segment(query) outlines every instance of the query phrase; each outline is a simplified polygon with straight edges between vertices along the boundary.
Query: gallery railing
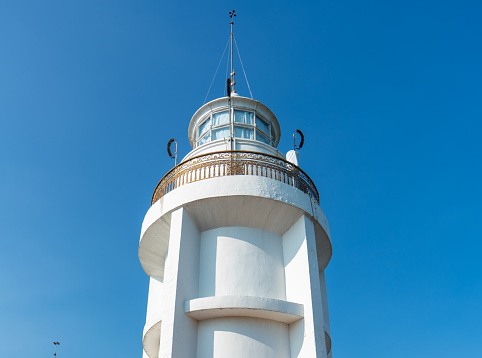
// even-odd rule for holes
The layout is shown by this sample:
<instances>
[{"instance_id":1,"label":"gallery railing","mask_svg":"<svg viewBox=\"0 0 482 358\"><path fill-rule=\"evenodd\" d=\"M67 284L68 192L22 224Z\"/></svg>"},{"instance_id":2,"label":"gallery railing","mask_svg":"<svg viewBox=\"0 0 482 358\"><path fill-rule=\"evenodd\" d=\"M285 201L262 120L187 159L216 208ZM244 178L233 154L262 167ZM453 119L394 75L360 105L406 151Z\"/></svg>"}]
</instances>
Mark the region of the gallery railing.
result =
<instances>
[{"instance_id":1,"label":"gallery railing","mask_svg":"<svg viewBox=\"0 0 482 358\"><path fill-rule=\"evenodd\" d=\"M319 203L319 194L314 184L307 174L301 169L295 165L285 160L270 155L253 152L239 151L226 151L200 155L192 158L181 163L169 171L159 182L154 192L151 203L153 204L166 194L179 187L186 184L210 178L234 175L253 175L271 178L295 187L312 197L316 203Z\"/></svg>"}]
</instances>

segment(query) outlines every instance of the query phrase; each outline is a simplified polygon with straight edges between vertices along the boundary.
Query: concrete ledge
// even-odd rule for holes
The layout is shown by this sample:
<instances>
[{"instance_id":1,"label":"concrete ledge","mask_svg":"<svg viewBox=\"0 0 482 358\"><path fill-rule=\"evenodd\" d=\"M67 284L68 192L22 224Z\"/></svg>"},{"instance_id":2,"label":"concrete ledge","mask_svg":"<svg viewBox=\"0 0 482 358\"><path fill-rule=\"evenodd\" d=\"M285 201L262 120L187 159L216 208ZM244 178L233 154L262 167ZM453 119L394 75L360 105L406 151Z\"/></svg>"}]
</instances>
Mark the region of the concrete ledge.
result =
<instances>
[{"instance_id":1,"label":"concrete ledge","mask_svg":"<svg viewBox=\"0 0 482 358\"><path fill-rule=\"evenodd\" d=\"M232 226L240 226L251 227L274 232L282 235L304 214L314 222L319 271L324 270L329 263L332 253L328 222L321 208L306 194L294 187L270 178L248 175L235 175L212 178L187 184L173 190L154 203L148 211L143 222L138 252L142 267L150 277L156 277L162 281L164 274L165 258L168 252L171 217L171 213L182 206L187 210L201 232L219 227Z\"/></svg>"},{"instance_id":2,"label":"concrete ledge","mask_svg":"<svg viewBox=\"0 0 482 358\"><path fill-rule=\"evenodd\" d=\"M327 354L330 354L332 346L332 343L330 335L325 331L325 342Z\"/></svg>"},{"instance_id":3,"label":"concrete ledge","mask_svg":"<svg viewBox=\"0 0 482 358\"><path fill-rule=\"evenodd\" d=\"M161 329L162 321L158 321L158 322L152 325L148 326L144 329L143 340L142 345L143 343L143 348L145 352L149 358L156 358L158 357L160 342Z\"/></svg>"},{"instance_id":4,"label":"concrete ledge","mask_svg":"<svg viewBox=\"0 0 482 358\"><path fill-rule=\"evenodd\" d=\"M270 298L246 296L214 296L185 301L185 313L196 320L204 320L213 318L242 316L243 317L252 317L278 321L286 324L290 324L304 317L303 305L292 302Z\"/></svg>"}]
</instances>

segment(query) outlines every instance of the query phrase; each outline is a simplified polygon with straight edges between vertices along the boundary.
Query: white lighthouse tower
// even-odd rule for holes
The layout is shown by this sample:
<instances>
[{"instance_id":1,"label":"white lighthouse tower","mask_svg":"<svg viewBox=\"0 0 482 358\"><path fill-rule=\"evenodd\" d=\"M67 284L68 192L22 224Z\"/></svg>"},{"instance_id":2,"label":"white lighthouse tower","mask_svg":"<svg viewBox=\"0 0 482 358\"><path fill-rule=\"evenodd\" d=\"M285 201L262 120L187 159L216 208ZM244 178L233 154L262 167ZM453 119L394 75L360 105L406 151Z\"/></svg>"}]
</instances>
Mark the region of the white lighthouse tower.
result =
<instances>
[{"instance_id":1,"label":"white lighthouse tower","mask_svg":"<svg viewBox=\"0 0 482 358\"><path fill-rule=\"evenodd\" d=\"M232 71L229 96L214 100L202 106L191 119L188 130L189 140L193 150L162 178L154 192L152 204L143 221L138 255L144 270L150 277L147 317L143 335L144 358L293 358L297 357L318 358L331 357L331 340L324 270L329 262L332 252L328 223L320 207L317 189L306 173L276 149L280 138L280 127L276 116L261 102L236 95L234 88L234 71Z\"/></svg>"}]
</instances>

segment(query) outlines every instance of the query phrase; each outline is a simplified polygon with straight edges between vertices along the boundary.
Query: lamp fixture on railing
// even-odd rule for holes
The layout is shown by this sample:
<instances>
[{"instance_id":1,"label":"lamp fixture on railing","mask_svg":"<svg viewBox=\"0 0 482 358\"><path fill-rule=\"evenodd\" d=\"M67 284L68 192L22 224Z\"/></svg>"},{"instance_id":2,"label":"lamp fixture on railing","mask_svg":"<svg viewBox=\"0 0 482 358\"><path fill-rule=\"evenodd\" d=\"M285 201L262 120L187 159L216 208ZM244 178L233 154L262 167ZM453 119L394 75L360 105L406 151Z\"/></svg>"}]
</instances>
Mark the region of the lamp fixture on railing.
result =
<instances>
[{"instance_id":1,"label":"lamp fixture on railing","mask_svg":"<svg viewBox=\"0 0 482 358\"><path fill-rule=\"evenodd\" d=\"M293 134L293 138L294 150L300 150L302 147L304 143L304 136L301 130L297 129L296 129ZM300 142L298 146L297 147L296 140L296 136L297 132L300 136Z\"/></svg>"},{"instance_id":2,"label":"lamp fixture on railing","mask_svg":"<svg viewBox=\"0 0 482 358\"><path fill-rule=\"evenodd\" d=\"M171 138L168 143L167 145L167 149L169 157L175 159L175 167L177 164L177 141L173 138ZM174 156L171 151L171 146L174 141L175 145L175 151Z\"/></svg>"}]
</instances>

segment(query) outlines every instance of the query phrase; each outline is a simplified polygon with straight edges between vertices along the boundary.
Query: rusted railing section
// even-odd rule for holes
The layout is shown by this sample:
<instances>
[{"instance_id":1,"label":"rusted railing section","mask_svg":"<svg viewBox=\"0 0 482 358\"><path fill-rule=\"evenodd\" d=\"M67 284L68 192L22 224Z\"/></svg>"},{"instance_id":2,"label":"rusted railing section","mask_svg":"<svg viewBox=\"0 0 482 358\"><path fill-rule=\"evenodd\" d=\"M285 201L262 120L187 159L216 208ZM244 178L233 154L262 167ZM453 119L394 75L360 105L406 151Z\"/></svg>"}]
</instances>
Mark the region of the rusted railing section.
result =
<instances>
[{"instance_id":1,"label":"rusted railing section","mask_svg":"<svg viewBox=\"0 0 482 358\"><path fill-rule=\"evenodd\" d=\"M200 155L181 163L169 171L160 181L155 190L152 198L151 205L153 204L163 196L173 190L183 185L194 182L210 178L234 175L250 175L261 176L274 179L295 187L307 194L319 204L319 194L314 184L307 174L301 169L295 165L285 160L270 155L252 152L240 151L226 151Z\"/></svg>"}]
</instances>

